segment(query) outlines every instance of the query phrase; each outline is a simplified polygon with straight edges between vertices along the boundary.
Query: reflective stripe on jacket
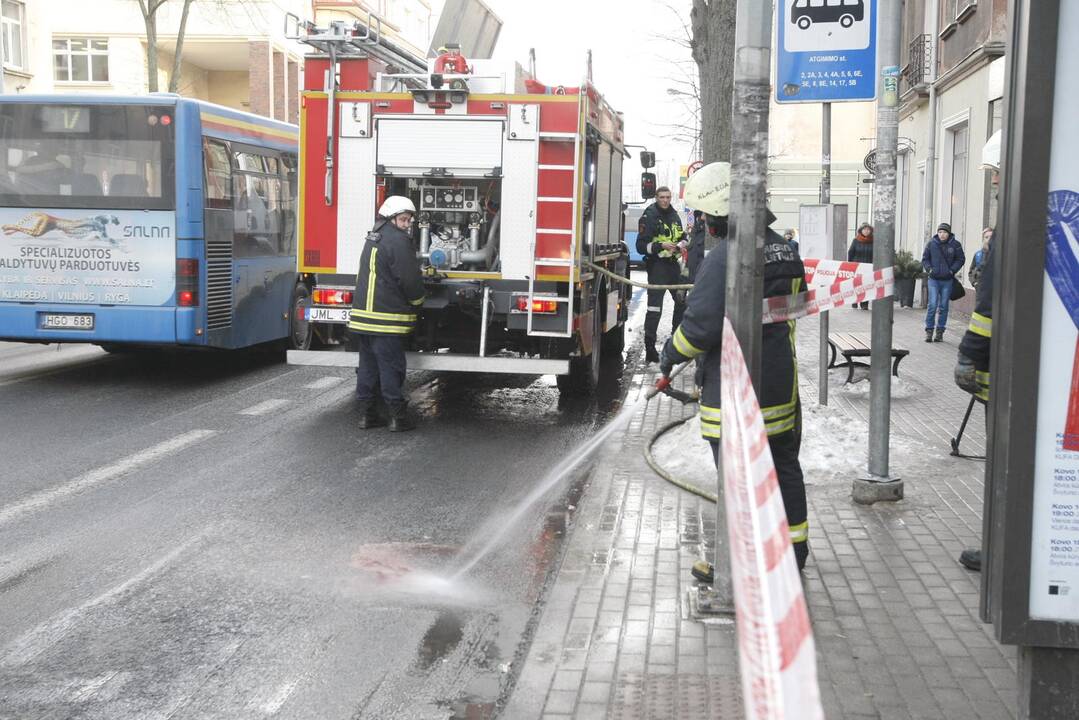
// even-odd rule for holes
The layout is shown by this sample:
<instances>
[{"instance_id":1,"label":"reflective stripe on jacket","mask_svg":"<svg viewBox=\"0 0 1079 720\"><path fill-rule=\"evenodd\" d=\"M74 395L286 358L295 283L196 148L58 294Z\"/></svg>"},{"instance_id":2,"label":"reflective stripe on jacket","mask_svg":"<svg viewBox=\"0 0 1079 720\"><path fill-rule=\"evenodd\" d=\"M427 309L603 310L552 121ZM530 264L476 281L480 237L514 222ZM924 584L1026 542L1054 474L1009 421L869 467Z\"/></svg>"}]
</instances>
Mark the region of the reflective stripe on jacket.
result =
<instances>
[{"instance_id":1,"label":"reflective stripe on jacket","mask_svg":"<svg viewBox=\"0 0 1079 720\"><path fill-rule=\"evenodd\" d=\"M409 235L388 221L381 218L366 238L360 261L354 298L348 325L351 331L366 334L392 334L403 335L411 333L417 320L416 310L423 304L425 295L421 271Z\"/></svg>"},{"instance_id":2,"label":"reflective stripe on jacket","mask_svg":"<svg viewBox=\"0 0 1079 720\"><path fill-rule=\"evenodd\" d=\"M725 292L728 244L723 240L703 261L693 288L689 293L684 319L664 348L665 357L674 365L704 355L700 407L702 435L708 440L718 440L721 436L720 365L722 331L725 308ZM768 324L762 327L762 366L760 386L760 401L767 434L773 436L797 429L798 390L794 327L794 321ZM801 293L805 288L803 264L795 251L776 233L769 229L764 250L764 297Z\"/></svg>"}]
</instances>

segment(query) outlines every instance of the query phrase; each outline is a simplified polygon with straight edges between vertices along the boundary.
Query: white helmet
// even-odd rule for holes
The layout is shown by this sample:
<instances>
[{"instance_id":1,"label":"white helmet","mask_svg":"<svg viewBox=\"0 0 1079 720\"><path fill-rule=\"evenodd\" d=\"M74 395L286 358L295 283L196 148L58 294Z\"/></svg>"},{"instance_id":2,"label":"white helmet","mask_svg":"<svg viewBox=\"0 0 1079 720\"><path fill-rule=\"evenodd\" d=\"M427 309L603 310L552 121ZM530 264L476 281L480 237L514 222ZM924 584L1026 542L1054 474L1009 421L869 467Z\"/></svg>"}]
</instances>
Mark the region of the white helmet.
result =
<instances>
[{"instance_id":1,"label":"white helmet","mask_svg":"<svg viewBox=\"0 0 1079 720\"><path fill-rule=\"evenodd\" d=\"M414 203L407 197L394 195L387 197L378 210L378 215L387 219L391 219L397 215L406 212L413 214L417 213Z\"/></svg>"},{"instance_id":2,"label":"white helmet","mask_svg":"<svg viewBox=\"0 0 1079 720\"><path fill-rule=\"evenodd\" d=\"M723 217L729 215L730 202L731 164L726 162L714 162L703 166L687 179L684 189L683 199L687 207L702 211L710 216Z\"/></svg>"}]
</instances>

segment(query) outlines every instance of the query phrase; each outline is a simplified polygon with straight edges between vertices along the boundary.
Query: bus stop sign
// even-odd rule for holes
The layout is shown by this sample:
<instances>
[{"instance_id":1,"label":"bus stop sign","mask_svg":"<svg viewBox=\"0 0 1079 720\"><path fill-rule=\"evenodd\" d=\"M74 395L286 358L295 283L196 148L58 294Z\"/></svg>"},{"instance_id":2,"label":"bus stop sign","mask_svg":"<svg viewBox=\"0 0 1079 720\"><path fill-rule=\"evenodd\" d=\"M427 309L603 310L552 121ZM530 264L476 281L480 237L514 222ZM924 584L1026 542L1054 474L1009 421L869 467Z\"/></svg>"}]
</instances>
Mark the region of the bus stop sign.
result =
<instances>
[{"instance_id":1,"label":"bus stop sign","mask_svg":"<svg viewBox=\"0 0 1079 720\"><path fill-rule=\"evenodd\" d=\"M780 103L815 102L869 101L876 99L877 37L876 0L779 0L777 23L777 56L776 101Z\"/></svg>"}]
</instances>

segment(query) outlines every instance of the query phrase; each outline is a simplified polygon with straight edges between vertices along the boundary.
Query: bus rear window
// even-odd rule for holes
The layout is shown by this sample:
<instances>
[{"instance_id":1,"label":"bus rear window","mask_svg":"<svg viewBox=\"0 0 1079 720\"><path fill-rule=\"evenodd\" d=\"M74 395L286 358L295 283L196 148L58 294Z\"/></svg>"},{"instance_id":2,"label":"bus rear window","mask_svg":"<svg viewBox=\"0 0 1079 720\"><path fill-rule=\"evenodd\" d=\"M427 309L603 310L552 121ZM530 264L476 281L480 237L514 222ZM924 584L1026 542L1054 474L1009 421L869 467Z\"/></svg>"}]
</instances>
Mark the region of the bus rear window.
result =
<instances>
[{"instance_id":1,"label":"bus rear window","mask_svg":"<svg viewBox=\"0 0 1079 720\"><path fill-rule=\"evenodd\" d=\"M149 106L0 103L0 206L24 207L124 209L174 209L173 108Z\"/></svg>"}]
</instances>

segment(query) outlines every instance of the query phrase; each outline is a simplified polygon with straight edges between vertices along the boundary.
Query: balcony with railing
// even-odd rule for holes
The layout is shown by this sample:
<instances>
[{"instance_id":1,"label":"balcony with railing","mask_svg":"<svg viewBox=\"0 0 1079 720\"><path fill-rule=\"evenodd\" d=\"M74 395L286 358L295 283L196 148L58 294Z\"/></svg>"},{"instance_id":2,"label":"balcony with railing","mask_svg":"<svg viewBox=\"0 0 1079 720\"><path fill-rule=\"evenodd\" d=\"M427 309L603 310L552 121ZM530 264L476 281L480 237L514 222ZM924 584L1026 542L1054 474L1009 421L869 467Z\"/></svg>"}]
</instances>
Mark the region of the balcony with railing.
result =
<instances>
[{"instance_id":1,"label":"balcony with railing","mask_svg":"<svg viewBox=\"0 0 1079 720\"><path fill-rule=\"evenodd\" d=\"M908 61L903 71L902 95L912 91L922 94L927 91L927 84L931 75L931 66L932 58L931 47L932 37L928 34L922 34L914 37L908 47Z\"/></svg>"}]
</instances>

